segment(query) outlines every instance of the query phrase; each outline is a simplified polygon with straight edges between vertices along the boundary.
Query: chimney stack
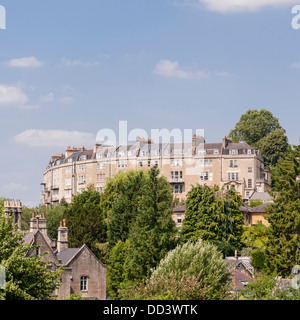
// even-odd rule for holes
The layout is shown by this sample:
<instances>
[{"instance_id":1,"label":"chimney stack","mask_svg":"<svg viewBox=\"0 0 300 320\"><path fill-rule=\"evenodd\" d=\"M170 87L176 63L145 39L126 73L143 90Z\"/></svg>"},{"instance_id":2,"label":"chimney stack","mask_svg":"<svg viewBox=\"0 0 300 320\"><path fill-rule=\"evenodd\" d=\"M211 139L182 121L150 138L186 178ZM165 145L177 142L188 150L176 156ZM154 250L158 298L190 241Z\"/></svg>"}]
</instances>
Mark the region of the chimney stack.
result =
<instances>
[{"instance_id":1,"label":"chimney stack","mask_svg":"<svg viewBox=\"0 0 300 320\"><path fill-rule=\"evenodd\" d=\"M66 221L64 218L61 222L60 220L60 226L58 229L58 234L57 247L57 251L60 252L64 249L68 248L68 229L66 226Z\"/></svg>"}]
</instances>

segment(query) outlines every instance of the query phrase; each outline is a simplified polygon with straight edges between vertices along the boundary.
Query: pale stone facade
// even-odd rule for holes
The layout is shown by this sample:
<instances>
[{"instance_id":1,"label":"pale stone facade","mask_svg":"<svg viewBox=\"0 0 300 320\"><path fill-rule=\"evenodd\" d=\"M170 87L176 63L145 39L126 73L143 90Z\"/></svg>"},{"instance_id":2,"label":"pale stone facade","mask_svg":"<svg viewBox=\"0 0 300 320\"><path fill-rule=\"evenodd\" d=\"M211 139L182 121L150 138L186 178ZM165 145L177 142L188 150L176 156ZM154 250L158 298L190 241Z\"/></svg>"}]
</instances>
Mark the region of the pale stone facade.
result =
<instances>
[{"instance_id":1,"label":"pale stone facade","mask_svg":"<svg viewBox=\"0 0 300 320\"><path fill-rule=\"evenodd\" d=\"M264 192L270 188L271 184L270 170L265 167L259 150L255 150L245 143L233 143L225 136L222 143L205 143L204 137L194 136L191 143L154 143L150 140L139 139L136 144L116 147L101 145L95 145L92 151L84 148L73 148L67 147L65 154L55 154L51 157L49 165L44 173L43 187L41 200L42 204L50 205L58 202L63 198L70 203L72 196L82 192L87 186L93 184L98 192L103 192L107 178L112 177L119 171L124 171L132 169L148 169L156 165L160 169L160 174L166 177L172 186L174 196L180 199L185 199L188 192L193 185L204 184L211 186L217 185L226 189L235 188L245 200L249 199L254 192Z\"/></svg>"}]
</instances>

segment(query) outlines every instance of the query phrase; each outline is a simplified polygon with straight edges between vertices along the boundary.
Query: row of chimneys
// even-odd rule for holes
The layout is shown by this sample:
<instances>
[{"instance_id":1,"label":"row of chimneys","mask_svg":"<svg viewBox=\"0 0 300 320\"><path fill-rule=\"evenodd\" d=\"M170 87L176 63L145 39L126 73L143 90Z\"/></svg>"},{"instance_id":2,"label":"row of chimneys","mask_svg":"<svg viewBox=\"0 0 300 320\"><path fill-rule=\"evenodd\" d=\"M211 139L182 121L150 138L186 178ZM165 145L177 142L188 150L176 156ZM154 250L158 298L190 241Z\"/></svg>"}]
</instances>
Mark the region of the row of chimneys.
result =
<instances>
[{"instance_id":1,"label":"row of chimneys","mask_svg":"<svg viewBox=\"0 0 300 320\"><path fill-rule=\"evenodd\" d=\"M47 235L47 220L44 213L39 214L35 213L34 212L30 221L30 232L32 233L38 230L44 234L46 237ZM61 222L60 220L60 225L58 229L57 250L59 252L66 248L68 248L68 229L66 225L66 221L64 218Z\"/></svg>"}]
</instances>

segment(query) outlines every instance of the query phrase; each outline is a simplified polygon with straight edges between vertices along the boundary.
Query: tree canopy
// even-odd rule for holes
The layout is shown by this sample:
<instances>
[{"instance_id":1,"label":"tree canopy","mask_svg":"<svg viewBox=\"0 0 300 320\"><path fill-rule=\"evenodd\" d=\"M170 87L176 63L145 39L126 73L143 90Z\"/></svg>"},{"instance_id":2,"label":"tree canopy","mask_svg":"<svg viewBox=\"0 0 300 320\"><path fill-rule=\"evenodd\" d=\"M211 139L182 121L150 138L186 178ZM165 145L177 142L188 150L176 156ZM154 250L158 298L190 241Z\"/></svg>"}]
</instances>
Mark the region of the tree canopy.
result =
<instances>
[{"instance_id":1,"label":"tree canopy","mask_svg":"<svg viewBox=\"0 0 300 320\"><path fill-rule=\"evenodd\" d=\"M300 264L300 146L295 146L284 159L280 159L276 168L277 174L275 178L275 184L276 190L274 204L268 207L270 228L266 249L266 269L268 273L275 273L282 276L289 276L294 266Z\"/></svg>"},{"instance_id":2,"label":"tree canopy","mask_svg":"<svg viewBox=\"0 0 300 320\"><path fill-rule=\"evenodd\" d=\"M214 241L215 243L230 244L236 248L240 246L243 229L243 215L239 209L242 204L242 199L233 189L225 193L217 187L211 188L206 185L199 185L192 187L187 196L186 205L186 211L180 236L180 242L183 243L189 241L196 241L200 238L204 240Z\"/></svg>"},{"instance_id":3,"label":"tree canopy","mask_svg":"<svg viewBox=\"0 0 300 320\"><path fill-rule=\"evenodd\" d=\"M244 141L256 149L261 150L262 156L267 166L274 166L281 157L286 153L288 146L288 140L284 130L281 126L278 119L269 111L265 109L258 110L254 109L250 109L241 116L240 120L236 123L235 128L230 131L229 136L233 142L237 142Z\"/></svg>"}]
</instances>

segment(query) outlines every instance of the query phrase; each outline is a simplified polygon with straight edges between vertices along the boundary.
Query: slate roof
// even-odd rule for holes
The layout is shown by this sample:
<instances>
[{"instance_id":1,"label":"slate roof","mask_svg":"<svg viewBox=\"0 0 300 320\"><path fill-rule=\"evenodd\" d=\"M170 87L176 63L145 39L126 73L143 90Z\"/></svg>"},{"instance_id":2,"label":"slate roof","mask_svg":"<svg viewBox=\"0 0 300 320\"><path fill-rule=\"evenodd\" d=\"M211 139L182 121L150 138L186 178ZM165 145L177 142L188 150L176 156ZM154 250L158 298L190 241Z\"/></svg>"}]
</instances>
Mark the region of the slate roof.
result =
<instances>
[{"instance_id":1,"label":"slate roof","mask_svg":"<svg viewBox=\"0 0 300 320\"><path fill-rule=\"evenodd\" d=\"M254 279L252 277L248 276L245 274L237 270L236 271L236 286L235 290L239 291L245 288L246 285L250 282L254 282Z\"/></svg>"},{"instance_id":2,"label":"slate roof","mask_svg":"<svg viewBox=\"0 0 300 320\"><path fill-rule=\"evenodd\" d=\"M266 210L266 208L270 205L268 204L263 204L255 207L243 206L242 206L238 209L243 212L254 213L267 213Z\"/></svg>"},{"instance_id":3,"label":"slate roof","mask_svg":"<svg viewBox=\"0 0 300 320\"><path fill-rule=\"evenodd\" d=\"M62 261L63 264L67 264L81 249L82 248L66 248L61 251L56 253L56 255L57 259Z\"/></svg>"},{"instance_id":4,"label":"slate roof","mask_svg":"<svg viewBox=\"0 0 300 320\"><path fill-rule=\"evenodd\" d=\"M185 205L181 205L183 206L178 206L174 208L173 207L173 212L180 212L184 213L186 210L186 209Z\"/></svg>"},{"instance_id":5,"label":"slate roof","mask_svg":"<svg viewBox=\"0 0 300 320\"><path fill-rule=\"evenodd\" d=\"M254 192L250 198L250 200L255 200L268 201L272 201L273 199L273 197L267 192Z\"/></svg>"},{"instance_id":6,"label":"slate roof","mask_svg":"<svg viewBox=\"0 0 300 320\"><path fill-rule=\"evenodd\" d=\"M234 257L226 257L226 259L230 264L233 268L235 268L240 264L242 264L251 274L253 278L254 275L254 268L251 264L250 261L251 261L250 257L238 257L238 259Z\"/></svg>"}]
</instances>

